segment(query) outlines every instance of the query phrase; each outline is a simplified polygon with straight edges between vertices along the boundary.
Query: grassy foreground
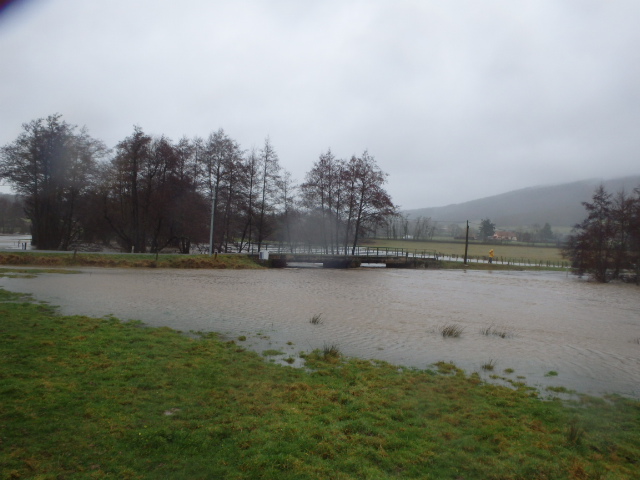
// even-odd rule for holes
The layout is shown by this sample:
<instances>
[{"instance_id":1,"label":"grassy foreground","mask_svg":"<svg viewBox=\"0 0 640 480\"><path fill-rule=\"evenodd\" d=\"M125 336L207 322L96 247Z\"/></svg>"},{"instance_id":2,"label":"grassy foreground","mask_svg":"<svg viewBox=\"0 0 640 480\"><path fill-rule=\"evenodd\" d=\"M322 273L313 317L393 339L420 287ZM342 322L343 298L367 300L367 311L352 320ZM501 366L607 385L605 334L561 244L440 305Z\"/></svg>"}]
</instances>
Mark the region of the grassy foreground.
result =
<instances>
[{"instance_id":1,"label":"grassy foreground","mask_svg":"<svg viewBox=\"0 0 640 480\"><path fill-rule=\"evenodd\" d=\"M116 319L57 315L51 307L30 302L27 298L0 289L0 478L75 479L212 479L356 479L420 478L428 479L637 479L640 456L640 403L616 397L597 399L585 397L573 406L539 399L528 387L514 385L514 389L484 384L477 376L468 376L450 364L440 364L433 372L398 368L385 363L343 358L333 348L307 356L308 371L271 364L231 342L221 342L213 334L194 339L167 328L144 328L137 322L122 323Z\"/></svg>"}]
</instances>

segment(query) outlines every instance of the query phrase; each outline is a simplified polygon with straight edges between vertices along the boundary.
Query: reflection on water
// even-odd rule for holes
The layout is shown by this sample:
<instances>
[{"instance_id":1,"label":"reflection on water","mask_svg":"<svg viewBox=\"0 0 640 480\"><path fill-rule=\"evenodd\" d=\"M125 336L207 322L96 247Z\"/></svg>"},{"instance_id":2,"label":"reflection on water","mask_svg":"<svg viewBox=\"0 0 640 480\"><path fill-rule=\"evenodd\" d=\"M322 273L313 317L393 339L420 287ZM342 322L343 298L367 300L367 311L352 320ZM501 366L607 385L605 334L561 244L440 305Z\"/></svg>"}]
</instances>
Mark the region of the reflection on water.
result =
<instances>
[{"instance_id":1,"label":"reflection on water","mask_svg":"<svg viewBox=\"0 0 640 480\"><path fill-rule=\"evenodd\" d=\"M640 300L638 287L631 285L598 285L556 273L363 269L351 270L297 269L254 271L85 269L82 275L46 274L34 279L0 279L0 285L12 290L35 293L36 297L61 306L62 314L113 315L125 319L139 319L153 326L165 325L181 330L217 331L231 338L244 334L254 349L278 348L295 356L299 351L320 348L326 343L337 344L346 355L385 360L396 364L424 368L439 360L450 361L470 372L483 373L480 366L492 359L497 363L494 373L501 374L506 367L516 370L510 377L524 376L530 385L559 385L587 393L615 392L640 398ZM465 328L460 339L445 339L437 332L439 327L453 322ZM481 335L481 330L494 324L515 334L510 338ZM320 312L325 323L312 326L309 319ZM553 369L559 376L544 376Z\"/></svg>"}]
</instances>

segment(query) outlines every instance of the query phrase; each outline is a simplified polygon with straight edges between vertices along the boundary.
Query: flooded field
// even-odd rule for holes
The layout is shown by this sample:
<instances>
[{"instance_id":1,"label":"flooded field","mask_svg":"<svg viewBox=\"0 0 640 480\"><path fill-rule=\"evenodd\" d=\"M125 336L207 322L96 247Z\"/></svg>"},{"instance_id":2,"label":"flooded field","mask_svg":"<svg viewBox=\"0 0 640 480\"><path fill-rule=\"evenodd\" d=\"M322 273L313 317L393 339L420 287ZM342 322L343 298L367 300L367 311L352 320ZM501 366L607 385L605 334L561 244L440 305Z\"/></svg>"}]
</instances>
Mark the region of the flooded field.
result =
<instances>
[{"instance_id":1,"label":"flooded field","mask_svg":"<svg viewBox=\"0 0 640 480\"><path fill-rule=\"evenodd\" d=\"M0 235L0 250L31 250L31 236L27 234L22 235Z\"/></svg>"},{"instance_id":2,"label":"flooded field","mask_svg":"<svg viewBox=\"0 0 640 480\"><path fill-rule=\"evenodd\" d=\"M364 269L348 270L294 269L254 271L232 270L149 270L83 269L79 275L45 274L33 279L0 278L0 285L10 290L33 293L37 298L60 306L63 314L114 315L123 319L139 319L152 326L167 326L184 331L215 331L232 340L245 335L248 340L239 343L260 352L271 348L297 359L299 353L334 343L345 355L379 359L406 366L425 368L438 361L451 361L468 372L491 373L524 381L535 386L561 386L590 394L615 393L640 398L640 288L629 284L596 284L554 272L500 272ZM441 327L452 323L464 329L460 338L442 338ZM309 320L320 313L322 324L312 325ZM495 363L493 372L483 371L482 364ZM506 335L487 335L489 327Z\"/></svg>"}]
</instances>

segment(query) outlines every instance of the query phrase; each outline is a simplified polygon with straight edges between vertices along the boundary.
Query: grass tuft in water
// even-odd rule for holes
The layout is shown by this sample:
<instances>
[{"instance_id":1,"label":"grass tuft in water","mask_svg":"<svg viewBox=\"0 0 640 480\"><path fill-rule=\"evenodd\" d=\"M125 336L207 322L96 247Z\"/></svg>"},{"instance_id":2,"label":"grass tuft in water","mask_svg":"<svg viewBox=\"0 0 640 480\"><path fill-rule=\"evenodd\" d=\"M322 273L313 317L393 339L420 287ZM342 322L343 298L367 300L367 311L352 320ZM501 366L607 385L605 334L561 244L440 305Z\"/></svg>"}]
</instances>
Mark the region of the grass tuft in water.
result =
<instances>
[{"instance_id":1,"label":"grass tuft in water","mask_svg":"<svg viewBox=\"0 0 640 480\"><path fill-rule=\"evenodd\" d=\"M485 336L493 336L501 338L511 338L515 335L509 328L497 326L492 324L491 326L481 328L480 333Z\"/></svg>"},{"instance_id":2,"label":"grass tuft in water","mask_svg":"<svg viewBox=\"0 0 640 480\"><path fill-rule=\"evenodd\" d=\"M545 378L546 377L558 376L558 372L556 371L551 370L545 374Z\"/></svg>"},{"instance_id":3,"label":"grass tuft in water","mask_svg":"<svg viewBox=\"0 0 640 480\"><path fill-rule=\"evenodd\" d=\"M496 363L496 360L494 359L490 359L489 361L484 363L481 367L483 370L488 371L493 371L495 367Z\"/></svg>"},{"instance_id":4,"label":"grass tuft in water","mask_svg":"<svg viewBox=\"0 0 640 480\"><path fill-rule=\"evenodd\" d=\"M545 388L547 389L545 390L557 393L561 393L572 394L576 393L575 390L567 389L566 387L562 386L549 386Z\"/></svg>"},{"instance_id":5,"label":"grass tuft in water","mask_svg":"<svg viewBox=\"0 0 640 480\"><path fill-rule=\"evenodd\" d=\"M264 350L262 353L263 356L276 356L283 355L286 353L281 351L273 349L266 349L268 350Z\"/></svg>"},{"instance_id":6,"label":"grass tuft in water","mask_svg":"<svg viewBox=\"0 0 640 480\"><path fill-rule=\"evenodd\" d=\"M313 315L309 321L312 325L321 325L325 322L321 319L322 313L317 314Z\"/></svg>"},{"instance_id":7,"label":"grass tuft in water","mask_svg":"<svg viewBox=\"0 0 640 480\"><path fill-rule=\"evenodd\" d=\"M337 344L324 344L322 352L324 360L337 360L341 357L341 353L339 348Z\"/></svg>"},{"instance_id":8,"label":"grass tuft in water","mask_svg":"<svg viewBox=\"0 0 640 480\"><path fill-rule=\"evenodd\" d=\"M455 324L446 324L440 328L441 335L445 338L459 338L462 334L465 328Z\"/></svg>"}]
</instances>

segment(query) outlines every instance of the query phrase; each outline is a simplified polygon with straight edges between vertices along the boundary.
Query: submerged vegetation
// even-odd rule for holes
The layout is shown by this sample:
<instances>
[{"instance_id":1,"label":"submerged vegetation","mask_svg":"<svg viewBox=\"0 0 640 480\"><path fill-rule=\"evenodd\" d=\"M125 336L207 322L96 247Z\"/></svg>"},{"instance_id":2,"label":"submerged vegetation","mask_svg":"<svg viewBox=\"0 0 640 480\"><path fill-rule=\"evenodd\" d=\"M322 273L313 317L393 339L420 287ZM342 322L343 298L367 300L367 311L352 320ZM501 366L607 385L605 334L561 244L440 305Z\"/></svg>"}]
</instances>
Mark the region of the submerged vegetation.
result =
<instances>
[{"instance_id":1,"label":"submerged vegetation","mask_svg":"<svg viewBox=\"0 0 640 480\"><path fill-rule=\"evenodd\" d=\"M276 479L355 478L575 479L598 478L634 479L640 454L640 403L614 396L603 399L580 397L573 403L541 400L533 389L515 381L511 388L486 384L475 374L469 376L454 365L440 362L433 371L399 368L384 362L344 358L335 344L305 355L306 369L295 369L270 363L259 354L246 351L209 333L195 339L168 328L146 328L138 322L123 323L112 317L59 316L50 306L29 302L27 297L0 290L0 356L4 365L0 373L0 426L0 478L190 478L271 478Z\"/></svg>"},{"instance_id":2,"label":"submerged vegetation","mask_svg":"<svg viewBox=\"0 0 640 480\"><path fill-rule=\"evenodd\" d=\"M460 338L465 328L456 324L447 324L440 327L439 330L441 334L444 338Z\"/></svg>"},{"instance_id":3,"label":"submerged vegetation","mask_svg":"<svg viewBox=\"0 0 640 480\"><path fill-rule=\"evenodd\" d=\"M480 328L480 333L485 336L493 336L501 338L512 338L514 335L513 331L510 328L502 326L497 326L492 324L491 326Z\"/></svg>"},{"instance_id":4,"label":"submerged vegetation","mask_svg":"<svg viewBox=\"0 0 640 480\"><path fill-rule=\"evenodd\" d=\"M493 371L495 367L496 363L496 361L495 359L491 359L483 364L482 364L481 368L486 371Z\"/></svg>"}]
</instances>

